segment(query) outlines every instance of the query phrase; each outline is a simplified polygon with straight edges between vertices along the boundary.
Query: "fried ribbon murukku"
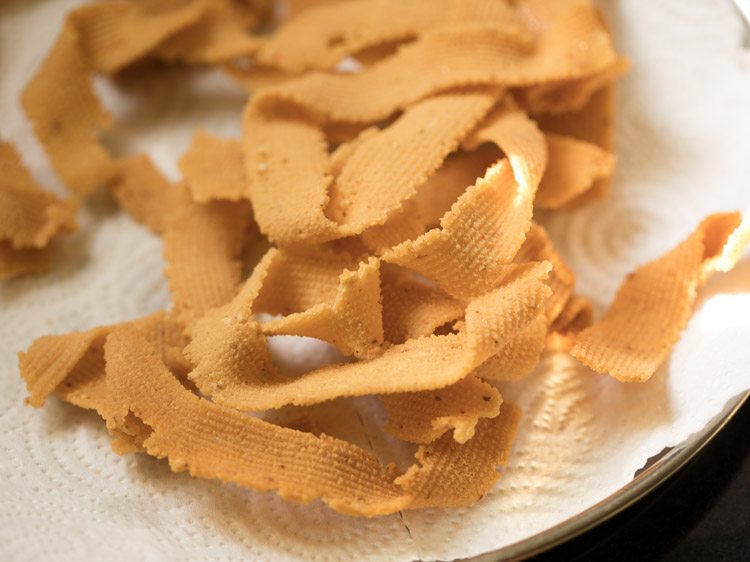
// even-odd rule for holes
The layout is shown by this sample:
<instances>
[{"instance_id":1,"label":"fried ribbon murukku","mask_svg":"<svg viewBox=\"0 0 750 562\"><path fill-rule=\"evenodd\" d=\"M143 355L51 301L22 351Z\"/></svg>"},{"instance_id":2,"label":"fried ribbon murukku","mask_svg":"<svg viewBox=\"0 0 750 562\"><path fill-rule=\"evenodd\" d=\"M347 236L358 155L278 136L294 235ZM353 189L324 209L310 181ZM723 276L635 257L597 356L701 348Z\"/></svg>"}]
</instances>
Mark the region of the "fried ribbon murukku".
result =
<instances>
[{"instance_id":1,"label":"fried ribbon murukku","mask_svg":"<svg viewBox=\"0 0 750 562\"><path fill-rule=\"evenodd\" d=\"M750 226L747 219L743 221L740 213L710 214L688 238L667 254L642 266L629 276L620 287L612 304L603 318L578 334L570 354L597 372L608 373L622 382L643 382L649 379L666 358L689 319L697 290L715 270L727 271L736 263L748 241Z\"/></svg>"},{"instance_id":2,"label":"fried ribbon murukku","mask_svg":"<svg viewBox=\"0 0 750 562\"><path fill-rule=\"evenodd\" d=\"M199 203L206 203L213 200L222 200L237 201L247 197L247 186L241 145L237 140L220 138L199 129L193 137L188 149L179 160L179 167L187 186L195 201Z\"/></svg>"}]
</instances>

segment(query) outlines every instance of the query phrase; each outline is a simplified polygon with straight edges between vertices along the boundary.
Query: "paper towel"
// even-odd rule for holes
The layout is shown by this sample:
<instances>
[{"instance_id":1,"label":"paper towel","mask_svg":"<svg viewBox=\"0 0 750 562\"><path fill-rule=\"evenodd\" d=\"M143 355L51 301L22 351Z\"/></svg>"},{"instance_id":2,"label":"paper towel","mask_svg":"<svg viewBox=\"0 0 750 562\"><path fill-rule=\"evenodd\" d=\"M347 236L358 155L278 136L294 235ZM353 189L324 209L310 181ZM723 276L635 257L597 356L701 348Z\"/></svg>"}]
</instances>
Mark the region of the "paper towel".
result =
<instances>
[{"instance_id":1,"label":"paper towel","mask_svg":"<svg viewBox=\"0 0 750 562\"><path fill-rule=\"evenodd\" d=\"M81 329L140 316L168 305L160 241L117 210L106 197L99 197L85 207L83 230L63 244L53 274L0 284L0 558L7 560L277 560L427 560L466 557L507 545L547 529L601 500L629 482L649 457L699 431L731 398L750 387L750 260L742 261L733 273L717 275L701 293L696 313L666 366L647 384L627 386L582 368L565 355L547 355L537 372L521 383L502 387L505 398L521 405L526 413L512 459L496 489L474 507L458 510L430 510L368 520L341 516L316 503L303 506L286 502L273 495L171 473L165 462L138 455L119 457L110 451L108 434L97 416L52 400L40 411L23 406L25 390L17 372L15 353L43 334ZM709 211L745 209L750 201L750 52L742 49L742 26L728 1L613 0L602 3L612 22L618 48L633 59L633 69L621 85L616 178L609 200L542 218L577 273L580 292L593 298L599 312L610 301L621 278L636 265L660 254L684 237ZM244 93L219 72L167 68L141 73L125 85L97 81L97 89L121 120L106 140L118 154L147 150L166 173L176 178L176 160L197 125L219 135L238 137ZM19 108L18 94L53 41L65 12L78 3L73 0L3 1L0 12L0 135L17 143L35 176L48 188L63 193ZM391 443L376 435L382 414L360 399L356 438L386 453Z\"/></svg>"}]
</instances>

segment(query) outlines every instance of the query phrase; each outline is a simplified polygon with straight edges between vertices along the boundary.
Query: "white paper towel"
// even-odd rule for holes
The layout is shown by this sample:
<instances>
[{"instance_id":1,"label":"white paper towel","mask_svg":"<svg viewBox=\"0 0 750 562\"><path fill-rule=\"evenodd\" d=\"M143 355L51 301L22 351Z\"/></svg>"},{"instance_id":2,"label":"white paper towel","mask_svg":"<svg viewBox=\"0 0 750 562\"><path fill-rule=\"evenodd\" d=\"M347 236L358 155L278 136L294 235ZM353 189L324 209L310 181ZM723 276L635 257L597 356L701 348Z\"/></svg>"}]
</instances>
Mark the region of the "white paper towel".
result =
<instances>
[{"instance_id":1,"label":"white paper towel","mask_svg":"<svg viewBox=\"0 0 750 562\"><path fill-rule=\"evenodd\" d=\"M138 317L168 304L160 241L101 198L86 206L83 231L64 244L54 274L0 284L0 557L4 560L297 560L426 560L465 557L507 545L541 531L593 505L630 481L647 458L699 431L733 397L750 386L750 260L743 261L734 272L716 276L703 291L693 319L666 366L646 385L623 385L585 370L564 355L548 355L539 370L522 383L503 387L503 395L523 406L525 416L512 459L496 489L477 505L463 510L431 510L369 520L339 516L318 503L300 507L273 496L171 473L166 463L136 455L120 457L111 452L103 423L94 415L52 400L40 411L23 406L24 388L17 372L15 353L41 334L68 331ZM622 84L618 120L617 177L609 200L549 217L546 224L578 275L580 291L594 299L599 311L609 302L621 278L636 265L658 255L682 239L709 211L747 209L750 193L750 52L742 49L742 28L728 1L612 0L602 3L610 17L619 49L633 59L633 70ZM120 89L101 81L96 86L121 121L106 139L119 154L148 150L165 172L176 178L176 160L197 125L220 135L237 137L244 93L218 73L166 69L141 75ZM3 1L0 14L0 135L17 143L36 177L51 189L63 192L21 113L17 95L53 41L65 12L78 3L74 0ZM372 437L380 415L364 406L362 428L378 450L388 445Z\"/></svg>"}]
</instances>

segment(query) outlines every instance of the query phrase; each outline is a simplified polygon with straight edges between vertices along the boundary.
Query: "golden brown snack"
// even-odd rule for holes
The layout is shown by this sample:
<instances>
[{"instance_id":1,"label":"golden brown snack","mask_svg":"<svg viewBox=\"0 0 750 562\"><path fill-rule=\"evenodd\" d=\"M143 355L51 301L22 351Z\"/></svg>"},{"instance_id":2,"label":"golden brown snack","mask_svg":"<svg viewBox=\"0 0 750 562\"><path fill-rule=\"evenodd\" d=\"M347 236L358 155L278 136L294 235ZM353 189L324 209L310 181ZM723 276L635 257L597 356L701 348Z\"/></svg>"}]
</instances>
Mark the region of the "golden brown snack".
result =
<instances>
[{"instance_id":1,"label":"golden brown snack","mask_svg":"<svg viewBox=\"0 0 750 562\"><path fill-rule=\"evenodd\" d=\"M431 443L452 429L454 441L464 444L474 436L477 423L482 418L493 418L499 414L502 399L499 392L493 387L475 377L469 376L452 385L439 389L423 392L383 395L381 400L389 416L385 430L397 438L414 443Z\"/></svg>"},{"instance_id":2,"label":"golden brown snack","mask_svg":"<svg viewBox=\"0 0 750 562\"><path fill-rule=\"evenodd\" d=\"M603 318L577 336L571 354L586 365L601 373L608 373L622 382L644 382L652 376L669 353L689 319L697 290L714 271L731 269L739 258L748 240L750 226L747 219L743 221L740 213L713 214L705 219L687 239L667 254L642 266L629 276L620 287L611 306Z\"/></svg>"},{"instance_id":3,"label":"golden brown snack","mask_svg":"<svg viewBox=\"0 0 750 562\"><path fill-rule=\"evenodd\" d=\"M66 22L51 50L33 77L22 92L21 101L24 110L33 125L34 131L60 177L76 195L85 196L114 177L117 172L117 164L97 139L97 132L112 125L113 118L100 103L93 91L90 78L91 67L80 43L79 33L70 22Z\"/></svg>"},{"instance_id":4,"label":"golden brown snack","mask_svg":"<svg viewBox=\"0 0 750 562\"><path fill-rule=\"evenodd\" d=\"M167 219L164 234L164 255L168 265L164 273L168 279L175 311L179 319L186 325L212 308L223 305L234 297L241 279L242 266L240 258L247 239L248 227L251 220L249 207L225 202L214 202L203 205L183 199Z\"/></svg>"},{"instance_id":5,"label":"golden brown snack","mask_svg":"<svg viewBox=\"0 0 750 562\"><path fill-rule=\"evenodd\" d=\"M292 72L300 72L304 70L331 68L348 55L354 55L367 48L401 40L414 39L427 30L449 26L461 26L475 24L490 24L521 36L528 33L521 16L512 2L505 0L490 2L483 0L386 0L351 0L346 2L324 3L314 6L282 27L260 50L257 58L261 64Z\"/></svg>"},{"instance_id":6,"label":"golden brown snack","mask_svg":"<svg viewBox=\"0 0 750 562\"><path fill-rule=\"evenodd\" d=\"M539 208L554 209L560 208L580 197L599 182L611 176L615 163L614 156L595 145L569 137L547 133L549 161L537 193L535 203Z\"/></svg>"},{"instance_id":7,"label":"golden brown snack","mask_svg":"<svg viewBox=\"0 0 750 562\"><path fill-rule=\"evenodd\" d=\"M598 72L612 65L616 59L610 38L594 11L584 5L570 8L553 21L548 32L533 46L525 40L490 25L440 30L426 33L417 41L403 47L394 55L358 74L335 74L313 73L264 91L257 99L262 107L287 101L313 114L332 121L357 122L372 122L386 117L431 94L455 87L480 84L504 86L520 86L552 80L579 78Z\"/></svg>"},{"instance_id":8,"label":"golden brown snack","mask_svg":"<svg viewBox=\"0 0 750 562\"><path fill-rule=\"evenodd\" d=\"M474 376L491 381L513 381L518 380L531 373L538 364L545 345L548 328L548 322L545 314L540 314L511 340L505 344L499 352L487 359L473 371Z\"/></svg>"},{"instance_id":9,"label":"golden brown snack","mask_svg":"<svg viewBox=\"0 0 750 562\"><path fill-rule=\"evenodd\" d=\"M577 295L573 295L567 302L564 308L560 314L550 326L549 331L547 335L546 346L552 350L565 351L569 351L573 346L576 336L583 330L587 328L592 324L593 318L593 313L592 306L589 300Z\"/></svg>"},{"instance_id":10,"label":"golden brown snack","mask_svg":"<svg viewBox=\"0 0 750 562\"><path fill-rule=\"evenodd\" d=\"M167 217L178 203L181 197L180 188L172 185L161 173L147 155L141 154L120 161L120 167L118 175L111 182L110 187L117 202L125 210L137 221L143 224L156 234L163 234Z\"/></svg>"},{"instance_id":11,"label":"golden brown snack","mask_svg":"<svg viewBox=\"0 0 750 562\"><path fill-rule=\"evenodd\" d=\"M0 241L0 280L8 279L26 274L46 273L50 266L51 256L50 247L46 247L41 249L31 248L15 249L9 241Z\"/></svg>"},{"instance_id":12,"label":"golden brown snack","mask_svg":"<svg viewBox=\"0 0 750 562\"><path fill-rule=\"evenodd\" d=\"M222 139L199 129L194 135L188 149L179 160L179 168L182 173L188 188L194 200L199 203L206 203L213 200L223 200L236 201L247 198L247 182L245 174L241 142L231 139Z\"/></svg>"}]
</instances>

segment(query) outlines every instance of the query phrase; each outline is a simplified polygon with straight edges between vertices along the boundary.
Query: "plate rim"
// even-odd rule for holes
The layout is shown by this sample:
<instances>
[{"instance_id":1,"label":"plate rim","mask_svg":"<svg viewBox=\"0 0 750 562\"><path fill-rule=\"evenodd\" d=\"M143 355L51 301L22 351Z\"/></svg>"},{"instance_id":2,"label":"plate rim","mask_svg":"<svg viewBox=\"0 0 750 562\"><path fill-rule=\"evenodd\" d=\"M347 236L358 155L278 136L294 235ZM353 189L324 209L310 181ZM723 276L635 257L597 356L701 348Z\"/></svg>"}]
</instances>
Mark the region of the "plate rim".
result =
<instances>
[{"instance_id":1,"label":"plate rim","mask_svg":"<svg viewBox=\"0 0 750 562\"><path fill-rule=\"evenodd\" d=\"M628 483L597 503L575 515L543 531L504 547L467 558L459 559L468 562L499 562L523 560L545 552L583 534L615 516L645 497L694 458L729 422L750 397L750 389L729 400L722 411L701 430L691 435L683 442L675 446L650 466L644 469Z\"/></svg>"}]
</instances>

